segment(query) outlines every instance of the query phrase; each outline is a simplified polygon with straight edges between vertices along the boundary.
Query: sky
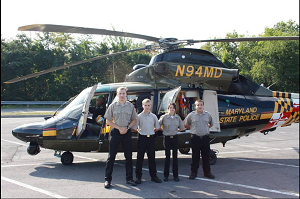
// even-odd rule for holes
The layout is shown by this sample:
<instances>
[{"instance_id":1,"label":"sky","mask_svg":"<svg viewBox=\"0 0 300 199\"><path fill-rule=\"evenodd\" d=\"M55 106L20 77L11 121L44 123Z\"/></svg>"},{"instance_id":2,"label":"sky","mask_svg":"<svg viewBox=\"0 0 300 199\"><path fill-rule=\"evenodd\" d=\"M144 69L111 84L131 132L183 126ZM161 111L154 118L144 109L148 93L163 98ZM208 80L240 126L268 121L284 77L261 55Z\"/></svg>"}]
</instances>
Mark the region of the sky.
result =
<instances>
[{"instance_id":1,"label":"sky","mask_svg":"<svg viewBox=\"0 0 300 199\"><path fill-rule=\"evenodd\" d=\"M197 40L213 38L215 37L224 38L226 34L235 31L241 35L250 36L262 34L266 27L272 28L277 23L282 21L285 22L292 20L299 24L299 0L180 0L164 0L153 0L149 1L135 0L73 0L1 0L1 35L5 38L12 38L16 36L18 27L33 24L48 24L65 25L94 28L107 29L121 31L140 34L157 37L175 37L179 39L193 39Z\"/></svg>"}]
</instances>

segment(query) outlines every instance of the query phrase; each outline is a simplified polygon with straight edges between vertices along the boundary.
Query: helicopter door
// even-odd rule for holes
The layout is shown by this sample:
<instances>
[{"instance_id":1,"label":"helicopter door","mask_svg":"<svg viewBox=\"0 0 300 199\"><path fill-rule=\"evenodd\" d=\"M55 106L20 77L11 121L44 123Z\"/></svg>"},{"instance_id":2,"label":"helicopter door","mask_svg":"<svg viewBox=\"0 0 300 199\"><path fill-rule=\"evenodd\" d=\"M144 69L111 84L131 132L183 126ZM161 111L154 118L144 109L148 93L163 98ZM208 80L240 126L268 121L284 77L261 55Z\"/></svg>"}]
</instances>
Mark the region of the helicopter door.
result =
<instances>
[{"instance_id":1,"label":"helicopter door","mask_svg":"<svg viewBox=\"0 0 300 199\"><path fill-rule=\"evenodd\" d=\"M86 126L87 117L89 112L89 110L90 102L92 98L94 95L95 91L97 87L97 84L95 84L92 88L87 97L85 102L84 103L81 116L78 123L78 129L77 127L78 136L78 140L84 131Z\"/></svg>"},{"instance_id":2,"label":"helicopter door","mask_svg":"<svg viewBox=\"0 0 300 199\"><path fill-rule=\"evenodd\" d=\"M176 99L179 92L180 92L181 88L181 87L181 86L174 89L167 92L164 96L160 104L158 111L158 115L161 115L167 113L168 110L167 109L168 104L172 102L175 102Z\"/></svg>"},{"instance_id":3,"label":"helicopter door","mask_svg":"<svg viewBox=\"0 0 300 199\"><path fill-rule=\"evenodd\" d=\"M219 132L221 131L220 126L219 119L218 104L218 100L216 91L209 90L205 90L203 93L204 109L205 110L212 114L214 124L210 129L210 131Z\"/></svg>"}]
</instances>

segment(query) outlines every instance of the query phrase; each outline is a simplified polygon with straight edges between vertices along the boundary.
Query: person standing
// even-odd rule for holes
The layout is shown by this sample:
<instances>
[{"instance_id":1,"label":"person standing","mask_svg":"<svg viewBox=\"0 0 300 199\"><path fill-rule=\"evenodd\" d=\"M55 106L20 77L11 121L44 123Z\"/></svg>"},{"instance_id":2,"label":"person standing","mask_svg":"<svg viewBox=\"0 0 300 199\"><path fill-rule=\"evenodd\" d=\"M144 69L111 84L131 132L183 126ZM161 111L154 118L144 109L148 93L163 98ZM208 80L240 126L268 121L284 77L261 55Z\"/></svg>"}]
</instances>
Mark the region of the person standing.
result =
<instances>
[{"instance_id":1,"label":"person standing","mask_svg":"<svg viewBox=\"0 0 300 199\"><path fill-rule=\"evenodd\" d=\"M161 183L162 181L157 176L156 164L155 159L155 131L160 129L160 126L157 118L155 114L151 113L151 100L149 99L144 99L142 102L143 110L138 116L136 126L138 130L139 135L137 143L137 151L136 174L136 182L137 184L141 184L142 173L142 169L144 157L145 152L147 152L149 172L151 177L151 181L153 181L157 183Z\"/></svg>"},{"instance_id":2,"label":"person standing","mask_svg":"<svg viewBox=\"0 0 300 199\"><path fill-rule=\"evenodd\" d=\"M162 116L159 120L160 125L163 125L164 145L165 149L165 153L166 159L165 157L164 176L164 181L168 181L170 162L170 152L172 148L173 167L172 168L174 180L177 182L179 181L178 172L178 158L177 160L178 152L178 130L181 131L185 130L184 124L179 115L176 114L176 104L174 103L169 103L167 108L169 112Z\"/></svg>"},{"instance_id":3,"label":"person standing","mask_svg":"<svg viewBox=\"0 0 300 199\"><path fill-rule=\"evenodd\" d=\"M126 165L125 163L126 173L126 183L132 186L137 186L133 178L132 152L132 143L131 136L132 134L130 129L135 125L137 118L137 114L134 109L134 105L127 101L126 102L127 90L125 87L119 87L117 90L117 94L118 100L110 105L105 113L104 118L106 118L107 124L113 128L111 132L109 146L109 152L105 170L105 182L104 184L105 188L110 188L112 179L113 167L118 148L119 144L121 143L124 151L124 155L126 159Z\"/></svg>"},{"instance_id":4,"label":"person standing","mask_svg":"<svg viewBox=\"0 0 300 199\"><path fill-rule=\"evenodd\" d=\"M190 126L191 140L192 156L191 173L188 179L195 179L197 175L199 166L200 156L200 150L201 152L202 160L203 164L202 166L205 177L213 179L216 177L211 174L210 163L209 165L210 145L209 128L213 127L213 121L212 117L210 113L204 110L204 101L199 99L195 101L196 111L190 112L186 118L185 117L184 124L189 128Z\"/></svg>"}]
</instances>

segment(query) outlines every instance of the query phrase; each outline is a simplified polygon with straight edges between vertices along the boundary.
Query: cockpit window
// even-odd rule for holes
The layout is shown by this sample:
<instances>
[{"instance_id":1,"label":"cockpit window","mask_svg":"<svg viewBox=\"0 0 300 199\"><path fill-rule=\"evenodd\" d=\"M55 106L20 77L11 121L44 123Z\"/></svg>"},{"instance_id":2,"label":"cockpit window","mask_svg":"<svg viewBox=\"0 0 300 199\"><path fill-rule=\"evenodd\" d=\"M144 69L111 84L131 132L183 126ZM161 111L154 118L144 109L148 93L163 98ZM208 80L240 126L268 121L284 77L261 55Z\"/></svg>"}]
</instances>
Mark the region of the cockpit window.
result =
<instances>
[{"instance_id":1,"label":"cockpit window","mask_svg":"<svg viewBox=\"0 0 300 199\"><path fill-rule=\"evenodd\" d=\"M160 62L162 57L162 54L158 54L160 55L157 55L151 58L149 65L153 65L157 62Z\"/></svg>"},{"instance_id":2,"label":"cockpit window","mask_svg":"<svg viewBox=\"0 0 300 199\"><path fill-rule=\"evenodd\" d=\"M172 62L185 62L189 63L190 61L190 53L178 52L171 52L173 53L168 53L164 54L163 61Z\"/></svg>"},{"instance_id":3,"label":"cockpit window","mask_svg":"<svg viewBox=\"0 0 300 199\"><path fill-rule=\"evenodd\" d=\"M220 60L211 54L210 54L203 52L198 52L180 51L172 51L174 52L169 52L158 55L152 58L152 59L149 65L152 65L160 61L172 62L187 63L203 65L207 66L222 67L226 67Z\"/></svg>"},{"instance_id":4,"label":"cockpit window","mask_svg":"<svg viewBox=\"0 0 300 199\"><path fill-rule=\"evenodd\" d=\"M72 119L79 119L82 112L83 105L87 98L90 91L91 91L92 87L88 88L87 88L80 93L72 102L61 111L59 112L57 116L60 117L66 117Z\"/></svg>"}]
</instances>

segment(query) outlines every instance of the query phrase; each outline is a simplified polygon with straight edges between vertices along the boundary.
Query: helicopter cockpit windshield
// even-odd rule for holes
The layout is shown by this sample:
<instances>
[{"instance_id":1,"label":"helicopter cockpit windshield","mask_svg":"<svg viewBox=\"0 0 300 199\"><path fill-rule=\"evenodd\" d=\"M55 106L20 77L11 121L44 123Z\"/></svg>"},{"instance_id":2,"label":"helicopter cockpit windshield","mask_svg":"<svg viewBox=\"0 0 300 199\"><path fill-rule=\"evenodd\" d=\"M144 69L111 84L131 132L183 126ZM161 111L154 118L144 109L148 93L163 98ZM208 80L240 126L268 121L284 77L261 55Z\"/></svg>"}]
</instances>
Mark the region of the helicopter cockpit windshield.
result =
<instances>
[{"instance_id":1,"label":"helicopter cockpit windshield","mask_svg":"<svg viewBox=\"0 0 300 199\"><path fill-rule=\"evenodd\" d=\"M91 88L87 88L80 93L73 101L57 114L57 117L68 118L77 120L80 118L82 111L82 110L84 103L85 102L88 95L92 88L90 87Z\"/></svg>"}]
</instances>

